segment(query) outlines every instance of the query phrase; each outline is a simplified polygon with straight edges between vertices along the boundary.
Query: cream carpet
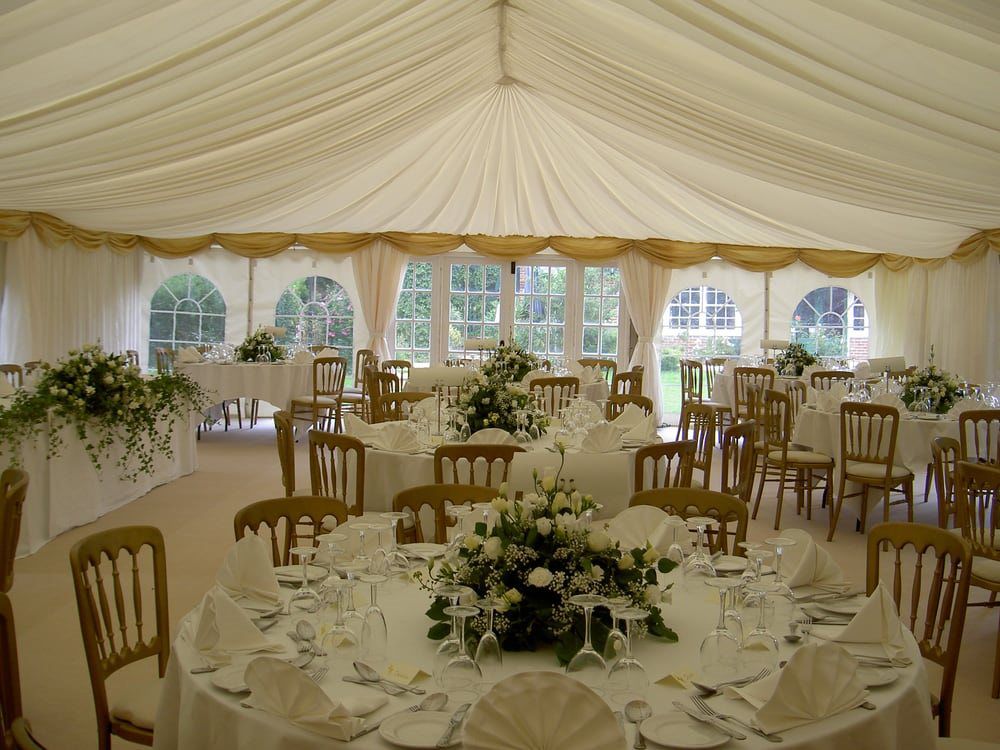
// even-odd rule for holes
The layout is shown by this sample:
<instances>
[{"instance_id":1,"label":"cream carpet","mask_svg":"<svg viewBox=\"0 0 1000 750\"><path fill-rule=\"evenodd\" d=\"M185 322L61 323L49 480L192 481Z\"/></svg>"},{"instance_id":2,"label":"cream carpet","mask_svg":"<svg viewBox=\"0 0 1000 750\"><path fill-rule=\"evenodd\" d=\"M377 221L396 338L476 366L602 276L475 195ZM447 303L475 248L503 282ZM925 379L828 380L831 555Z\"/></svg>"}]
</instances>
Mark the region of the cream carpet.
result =
<instances>
[{"instance_id":1,"label":"cream carpet","mask_svg":"<svg viewBox=\"0 0 1000 750\"><path fill-rule=\"evenodd\" d=\"M166 539L171 623L196 604L211 582L225 552L233 539L232 522L235 511L251 501L283 495L271 422L263 419L256 428L224 432L219 428L205 434L198 447L200 470L163 487L87 526L65 533L31 556L17 561L12 597L17 626L24 708L41 741L52 749L93 747L96 735L92 696L82 649L76 605L69 572L68 551L74 542L93 532L122 525L147 524L158 526ZM961 654L953 718L953 736L1000 741L999 701L990 700L989 694L998 624L997 611L974 607L968 614ZM850 579L863 587L866 555L863 537L842 520L835 542L827 547ZM787 494L783 516L784 526L804 528L825 543L826 511L814 513L813 521L795 515L793 495ZM750 523L749 539L758 541L773 534L774 500L766 495L758 520ZM917 521L936 524L936 505L917 500ZM309 484L305 448L299 444L297 460L300 487ZM930 665L932 686L940 679ZM115 739L114 747L133 746ZM974 599L982 599L982 591L974 591ZM672 439L673 429L664 438Z\"/></svg>"}]
</instances>

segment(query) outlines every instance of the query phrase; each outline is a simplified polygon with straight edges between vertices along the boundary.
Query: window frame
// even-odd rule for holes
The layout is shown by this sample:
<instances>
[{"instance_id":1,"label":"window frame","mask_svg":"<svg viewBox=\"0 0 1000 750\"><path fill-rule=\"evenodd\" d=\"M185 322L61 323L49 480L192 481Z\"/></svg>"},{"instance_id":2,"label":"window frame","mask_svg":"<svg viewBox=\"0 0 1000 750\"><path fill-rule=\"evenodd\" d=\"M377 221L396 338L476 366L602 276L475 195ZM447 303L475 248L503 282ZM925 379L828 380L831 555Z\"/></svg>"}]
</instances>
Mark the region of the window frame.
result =
<instances>
[{"instance_id":1,"label":"window frame","mask_svg":"<svg viewBox=\"0 0 1000 750\"><path fill-rule=\"evenodd\" d=\"M218 284L206 275L188 271L170 275L158 283L149 299L149 316L147 328L147 344L150 361L155 361L154 353L156 348L166 348L175 349L179 346L197 346L202 344L221 343L225 342L228 305ZM198 341L177 340L178 315L198 316ZM156 315L169 315L171 319L171 338L167 340L153 337L153 324ZM207 340L203 337L205 316L222 319L222 336L217 340ZM212 290L199 299L190 296L192 280L197 277L212 285ZM155 297L164 288L174 299L173 310L155 309L153 305ZM178 277L187 277L187 296L180 298L169 288L168 283ZM203 312L203 304L213 293L218 295L222 306L222 313ZM190 301L198 307L198 312L179 311L178 307L185 301Z\"/></svg>"},{"instance_id":2,"label":"window frame","mask_svg":"<svg viewBox=\"0 0 1000 750\"><path fill-rule=\"evenodd\" d=\"M851 358L851 341L863 339L867 341L870 348L872 329L869 309L860 296L852 288L834 283L830 283L825 285L814 287L802 295L792 309L789 324L789 337L792 342L800 342L795 330L808 333L810 329L817 329L817 334L812 341L819 342L819 329L832 329L841 328L843 332L844 351L834 354L818 352L818 345L811 347L806 343L806 347L810 352L819 356ZM820 312L812 302L808 302L808 297L818 291L825 291L831 300L835 289L843 290L846 294L843 314L833 311ZM795 317L797 312L803 303L807 304L817 316L817 322L813 325L797 324ZM840 326L833 326L823 323L823 319L835 315L840 321ZM864 316L857 315L859 305Z\"/></svg>"}]
</instances>

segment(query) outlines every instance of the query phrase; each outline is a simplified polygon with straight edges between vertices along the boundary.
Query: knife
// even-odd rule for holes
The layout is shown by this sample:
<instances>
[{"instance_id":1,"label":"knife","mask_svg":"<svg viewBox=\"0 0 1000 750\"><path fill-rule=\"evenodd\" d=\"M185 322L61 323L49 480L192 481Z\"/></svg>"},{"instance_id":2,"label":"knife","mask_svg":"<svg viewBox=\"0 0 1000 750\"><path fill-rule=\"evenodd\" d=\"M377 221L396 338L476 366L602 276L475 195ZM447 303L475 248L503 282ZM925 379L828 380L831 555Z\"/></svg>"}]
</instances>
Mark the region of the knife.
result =
<instances>
[{"instance_id":1,"label":"knife","mask_svg":"<svg viewBox=\"0 0 1000 750\"><path fill-rule=\"evenodd\" d=\"M731 729L719 720L713 718L685 705L679 701L673 701L673 706L677 709L685 713L690 717L698 721L709 724L730 737L737 740L746 740L746 735Z\"/></svg>"},{"instance_id":2,"label":"knife","mask_svg":"<svg viewBox=\"0 0 1000 750\"><path fill-rule=\"evenodd\" d=\"M437 742L436 745L437 748L446 748L450 744L452 736L455 731L462 722L467 711L470 707L472 703L467 703L461 705L454 713L450 719L448 727Z\"/></svg>"}]
</instances>

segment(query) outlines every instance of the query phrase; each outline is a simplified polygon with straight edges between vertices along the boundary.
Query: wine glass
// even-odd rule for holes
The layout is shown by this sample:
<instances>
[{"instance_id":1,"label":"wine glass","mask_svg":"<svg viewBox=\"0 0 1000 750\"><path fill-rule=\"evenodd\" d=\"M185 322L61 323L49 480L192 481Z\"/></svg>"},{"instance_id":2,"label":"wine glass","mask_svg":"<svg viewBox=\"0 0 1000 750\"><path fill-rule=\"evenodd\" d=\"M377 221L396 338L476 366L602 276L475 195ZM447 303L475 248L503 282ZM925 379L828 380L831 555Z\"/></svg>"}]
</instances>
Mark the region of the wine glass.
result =
<instances>
[{"instance_id":1,"label":"wine glass","mask_svg":"<svg viewBox=\"0 0 1000 750\"><path fill-rule=\"evenodd\" d=\"M493 629L494 612L502 606L501 602L498 598L486 597L479 600L476 606L487 614L487 629L480 638L476 649L475 660L481 671L484 680L487 684L497 682L502 666L502 651L497 637Z\"/></svg>"},{"instance_id":2,"label":"wine glass","mask_svg":"<svg viewBox=\"0 0 1000 750\"><path fill-rule=\"evenodd\" d=\"M467 534L465 519L468 515L472 513L472 507L465 505L452 505L447 508L446 515L455 521L455 532L449 546L456 549L462 542Z\"/></svg>"},{"instance_id":3,"label":"wine glass","mask_svg":"<svg viewBox=\"0 0 1000 750\"><path fill-rule=\"evenodd\" d=\"M611 617L612 627L606 638L603 657L607 665L613 665L623 656L626 650L626 636L618 626L618 612L628 607L630 600L626 597L620 596L607 599L605 605L608 609Z\"/></svg>"},{"instance_id":4,"label":"wine glass","mask_svg":"<svg viewBox=\"0 0 1000 750\"><path fill-rule=\"evenodd\" d=\"M318 543L326 544L326 551L328 563L328 569L331 574L334 570L334 563L336 556L344 550L339 544L347 540L347 535L339 532L331 532L315 536Z\"/></svg>"},{"instance_id":5,"label":"wine glass","mask_svg":"<svg viewBox=\"0 0 1000 750\"><path fill-rule=\"evenodd\" d=\"M364 616L357 611L355 604L354 592L358 582L357 577L368 569L368 560L355 559L354 561L339 563L336 568L346 576L346 604L343 615L343 621L345 626L354 633L363 649L370 637L367 633L367 626Z\"/></svg>"},{"instance_id":6,"label":"wine glass","mask_svg":"<svg viewBox=\"0 0 1000 750\"><path fill-rule=\"evenodd\" d=\"M333 601L328 601L334 612L334 618L332 623L321 639L321 651L326 654L327 666L335 671L339 671L345 666L361 656L362 652L362 643L356 632L348 628L344 621L345 600L347 595L348 583L345 579L331 579L328 584L327 595Z\"/></svg>"},{"instance_id":7,"label":"wine glass","mask_svg":"<svg viewBox=\"0 0 1000 750\"><path fill-rule=\"evenodd\" d=\"M385 547L388 566L390 571L395 572L401 572L409 569L409 560L399 549L397 545L397 534L398 524L408 516L405 512L395 511L390 512L382 512L378 516L388 520L390 532L388 544Z\"/></svg>"},{"instance_id":8,"label":"wine glass","mask_svg":"<svg viewBox=\"0 0 1000 750\"><path fill-rule=\"evenodd\" d=\"M458 650L458 640L457 623L453 615L451 622L451 629L449 634L441 643L436 650L433 671L434 680L438 685L442 685L441 678L446 665ZM472 591L468 587L455 584L444 584L437 587L434 592L435 596L449 600L451 606L449 608L458 606L460 599L467 591Z\"/></svg>"},{"instance_id":9,"label":"wine glass","mask_svg":"<svg viewBox=\"0 0 1000 750\"><path fill-rule=\"evenodd\" d=\"M735 675L739 668L739 660L741 644L737 638L726 626L726 606L730 588L739 583L725 579L719 579L730 585L716 585L719 596L719 613L716 627L703 639L700 649L701 670L706 678L713 681L722 681Z\"/></svg>"},{"instance_id":10,"label":"wine glass","mask_svg":"<svg viewBox=\"0 0 1000 750\"><path fill-rule=\"evenodd\" d=\"M782 559L785 548L797 544L794 539L783 537L772 537L765 540L765 543L774 548L775 569L774 586L773 596L780 599L788 606L784 608L784 615L790 614L793 605L794 597L792 591L785 583L782 574Z\"/></svg>"},{"instance_id":11,"label":"wine glass","mask_svg":"<svg viewBox=\"0 0 1000 750\"><path fill-rule=\"evenodd\" d=\"M358 532L359 550L355 558L356 562L364 565L364 569L367 570L371 563L371 558L368 556L366 546L366 533L373 529L373 524L366 522L355 522L350 525Z\"/></svg>"},{"instance_id":12,"label":"wine glass","mask_svg":"<svg viewBox=\"0 0 1000 750\"><path fill-rule=\"evenodd\" d=\"M316 554L318 548L298 546L291 548L290 553L300 560L302 567L302 580L299 588L292 593L289 603L289 611L292 605L304 610L313 611L317 610L322 603L319 595L310 588L308 578L308 563Z\"/></svg>"},{"instance_id":13,"label":"wine glass","mask_svg":"<svg viewBox=\"0 0 1000 750\"><path fill-rule=\"evenodd\" d=\"M730 578L718 578L705 580L706 584L725 593L725 601L724 620L726 629L732 633L741 647L744 639L743 620L742 616L737 608L737 604L741 599L741 592L744 585L742 580Z\"/></svg>"},{"instance_id":14,"label":"wine glass","mask_svg":"<svg viewBox=\"0 0 1000 750\"><path fill-rule=\"evenodd\" d=\"M592 613L594 608L607 602L605 597L592 594L577 594L569 598L570 603L583 609L585 629L584 644L567 665L565 670L567 674L579 680L592 689L598 689L605 677L606 663L600 654L593 648L591 638L591 627Z\"/></svg>"},{"instance_id":15,"label":"wine glass","mask_svg":"<svg viewBox=\"0 0 1000 750\"><path fill-rule=\"evenodd\" d=\"M541 431L537 423L537 413L531 419L528 429L528 433L530 441L533 442L540 440L541 436Z\"/></svg>"},{"instance_id":16,"label":"wine glass","mask_svg":"<svg viewBox=\"0 0 1000 750\"><path fill-rule=\"evenodd\" d=\"M608 676L608 690L615 704L624 705L630 701L644 699L649 687L649 678L643 665L634 657L632 649L633 623L646 619L649 614L646 610L633 607L627 607L618 611L618 616L625 624L625 654L611 669Z\"/></svg>"},{"instance_id":17,"label":"wine glass","mask_svg":"<svg viewBox=\"0 0 1000 750\"><path fill-rule=\"evenodd\" d=\"M441 688L459 703L474 701L477 697L477 689L483 678L482 672L476 661L468 654L464 638L466 618L477 615L479 611L475 606L450 606L444 609L444 613L451 616L456 627L457 643L457 650L448 661L441 673L440 682Z\"/></svg>"},{"instance_id":18,"label":"wine glass","mask_svg":"<svg viewBox=\"0 0 1000 750\"><path fill-rule=\"evenodd\" d=\"M379 574L384 574L389 572L388 552L384 542L385 532L391 529L391 524L384 521L369 523L369 530L375 533L376 548L371 557L369 572Z\"/></svg>"},{"instance_id":19,"label":"wine glass","mask_svg":"<svg viewBox=\"0 0 1000 750\"><path fill-rule=\"evenodd\" d=\"M471 428L468 422L467 415L463 414L460 411L459 416L460 427L459 428L459 442L464 443L468 442L471 436Z\"/></svg>"},{"instance_id":20,"label":"wine glass","mask_svg":"<svg viewBox=\"0 0 1000 750\"><path fill-rule=\"evenodd\" d=\"M670 530L671 536L671 542L666 552L665 557L679 566L683 575L685 558L684 545L677 539L681 529L687 532L687 521L682 517L675 515L669 515L662 523Z\"/></svg>"},{"instance_id":21,"label":"wine glass","mask_svg":"<svg viewBox=\"0 0 1000 750\"><path fill-rule=\"evenodd\" d=\"M690 590L697 587L702 579L709 578L715 578L717 573L705 548L706 538L706 530L710 527L718 524L718 520L707 517L690 517L686 522L697 530L697 539L695 549L685 562L685 586Z\"/></svg>"},{"instance_id":22,"label":"wine glass","mask_svg":"<svg viewBox=\"0 0 1000 750\"><path fill-rule=\"evenodd\" d=\"M516 427L513 437L516 443L523 446L529 444L531 439L526 429L527 411L523 409L518 409L514 411Z\"/></svg>"},{"instance_id":23,"label":"wine glass","mask_svg":"<svg viewBox=\"0 0 1000 750\"><path fill-rule=\"evenodd\" d=\"M363 573L358 576L359 580L370 585L370 604L364 613L364 631L369 638L363 645L368 659L377 666L386 661L388 640L387 625L385 616L378 604L377 596L379 584L383 583L389 579L384 575Z\"/></svg>"},{"instance_id":24,"label":"wine glass","mask_svg":"<svg viewBox=\"0 0 1000 750\"><path fill-rule=\"evenodd\" d=\"M774 592L774 584L767 582L755 582L747 585L747 589L755 596L759 603L759 614L756 627L745 637L741 654L742 658L742 666L746 672L755 672L764 667L774 670L777 666L779 645L778 641L769 631L766 624L766 598Z\"/></svg>"}]
</instances>

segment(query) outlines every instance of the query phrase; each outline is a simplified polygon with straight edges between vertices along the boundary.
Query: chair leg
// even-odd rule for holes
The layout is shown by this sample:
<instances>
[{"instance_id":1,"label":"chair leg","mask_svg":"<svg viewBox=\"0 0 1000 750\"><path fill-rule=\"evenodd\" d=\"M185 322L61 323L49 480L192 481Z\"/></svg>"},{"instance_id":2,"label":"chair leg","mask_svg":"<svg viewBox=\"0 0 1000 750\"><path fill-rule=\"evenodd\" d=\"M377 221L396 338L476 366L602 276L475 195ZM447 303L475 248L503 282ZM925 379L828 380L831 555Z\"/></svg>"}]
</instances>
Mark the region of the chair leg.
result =
<instances>
[{"instance_id":1,"label":"chair leg","mask_svg":"<svg viewBox=\"0 0 1000 750\"><path fill-rule=\"evenodd\" d=\"M842 473L839 484L838 496L835 502L830 503L830 526L827 541L832 542L842 508L844 497L844 493L846 481L846 477Z\"/></svg>"},{"instance_id":2,"label":"chair leg","mask_svg":"<svg viewBox=\"0 0 1000 750\"><path fill-rule=\"evenodd\" d=\"M774 528L777 531L780 527L780 520L782 509L784 488L787 472L787 468L784 466L779 466L779 484L776 505Z\"/></svg>"},{"instance_id":3,"label":"chair leg","mask_svg":"<svg viewBox=\"0 0 1000 750\"><path fill-rule=\"evenodd\" d=\"M242 418L242 399L238 397L235 401L236 403L236 407L238 422L239 429L243 429Z\"/></svg>"},{"instance_id":4,"label":"chair leg","mask_svg":"<svg viewBox=\"0 0 1000 750\"><path fill-rule=\"evenodd\" d=\"M1000 625L998 625L998 631L997 638L995 659L993 679L992 691L991 695L994 700L1000 698ZM997 592L993 592L993 596L995 596Z\"/></svg>"},{"instance_id":5,"label":"chair leg","mask_svg":"<svg viewBox=\"0 0 1000 750\"><path fill-rule=\"evenodd\" d=\"M934 467L932 463L928 463L926 467L925 476L924 498L923 503L929 502L929 494L932 481L933 471ZM940 503L940 498L938 500Z\"/></svg>"},{"instance_id":6,"label":"chair leg","mask_svg":"<svg viewBox=\"0 0 1000 750\"><path fill-rule=\"evenodd\" d=\"M230 425L229 401L222 401L222 408L224 419L224 431L228 432Z\"/></svg>"},{"instance_id":7,"label":"chair leg","mask_svg":"<svg viewBox=\"0 0 1000 750\"><path fill-rule=\"evenodd\" d=\"M907 519L911 524L914 520L914 488L912 479L906 481L904 489L907 507Z\"/></svg>"},{"instance_id":8,"label":"chair leg","mask_svg":"<svg viewBox=\"0 0 1000 750\"><path fill-rule=\"evenodd\" d=\"M751 518L756 520L762 496L763 489L767 479L767 472L768 470L766 454L761 455L762 463L762 470ZM754 459L756 463L756 456Z\"/></svg>"}]
</instances>

